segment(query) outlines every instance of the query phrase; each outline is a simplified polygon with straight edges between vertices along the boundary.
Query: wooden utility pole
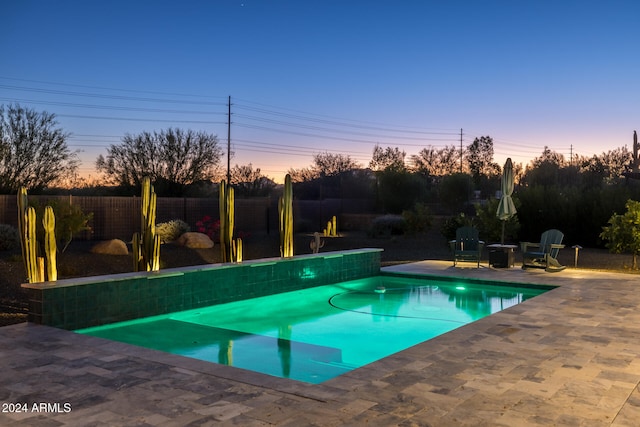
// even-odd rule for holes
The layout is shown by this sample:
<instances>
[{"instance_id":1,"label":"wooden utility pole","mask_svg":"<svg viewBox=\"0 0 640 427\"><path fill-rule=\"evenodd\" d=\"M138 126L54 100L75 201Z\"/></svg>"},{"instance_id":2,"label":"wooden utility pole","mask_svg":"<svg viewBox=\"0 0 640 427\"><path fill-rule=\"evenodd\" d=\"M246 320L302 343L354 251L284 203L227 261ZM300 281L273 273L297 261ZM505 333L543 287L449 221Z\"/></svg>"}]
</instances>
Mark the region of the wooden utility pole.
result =
<instances>
[{"instance_id":1,"label":"wooden utility pole","mask_svg":"<svg viewBox=\"0 0 640 427\"><path fill-rule=\"evenodd\" d=\"M230 144L231 132L231 98L229 95L228 100L228 128L227 161L227 184L231 185L230 168L231 145L232 144Z\"/></svg>"},{"instance_id":2,"label":"wooden utility pole","mask_svg":"<svg viewBox=\"0 0 640 427\"><path fill-rule=\"evenodd\" d=\"M460 173L463 173L463 130L461 127L460 134Z\"/></svg>"}]
</instances>

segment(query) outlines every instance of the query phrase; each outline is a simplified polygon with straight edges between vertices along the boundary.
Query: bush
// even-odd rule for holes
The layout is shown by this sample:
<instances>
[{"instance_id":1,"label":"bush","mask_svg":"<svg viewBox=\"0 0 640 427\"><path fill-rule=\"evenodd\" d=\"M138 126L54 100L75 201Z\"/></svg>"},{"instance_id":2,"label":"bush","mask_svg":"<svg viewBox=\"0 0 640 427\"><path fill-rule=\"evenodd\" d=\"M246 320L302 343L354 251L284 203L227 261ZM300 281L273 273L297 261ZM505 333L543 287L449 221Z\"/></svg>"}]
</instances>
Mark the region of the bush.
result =
<instances>
[{"instance_id":1,"label":"bush","mask_svg":"<svg viewBox=\"0 0 640 427\"><path fill-rule=\"evenodd\" d=\"M513 242L517 241L520 228L520 223L517 214L505 221L500 220L496 214L499 203L499 199L490 199L485 205L476 204L476 217L479 231L483 238L490 242L500 242L502 238L502 231L504 225L504 233L505 242ZM514 202L518 209L520 204L517 198L513 198Z\"/></svg>"},{"instance_id":2,"label":"bush","mask_svg":"<svg viewBox=\"0 0 640 427\"><path fill-rule=\"evenodd\" d=\"M177 240L180 236L186 232L190 231L190 228L188 224L181 220L177 219L166 222L157 224L156 227L156 233L159 237L161 242L164 243L171 242Z\"/></svg>"},{"instance_id":3,"label":"bush","mask_svg":"<svg viewBox=\"0 0 640 427\"><path fill-rule=\"evenodd\" d=\"M402 216L406 223L406 230L410 233L418 233L428 231L432 224L432 216L428 207L422 203L416 203L413 209L403 211Z\"/></svg>"},{"instance_id":4,"label":"bush","mask_svg":"<svg viewBox=\"0 0 640 427\"><path fill-rule=\"evenodd\" d=\"M20 243L19 233L18 229L10 225L6 224L0 224L0 250L11 250L19 247Z\"/></svg>"},{"instance_id":5,"label":"bush","mask_svg":"<svg viewBox=\"0 0 640 427\"><path fill-rule=\"evenodd\" d=\"M76 234L82 231L91 231L89 224L93 217L93 213L85 214L82 210L81 206L72 204L67 199L52 199L43 204L30 200L28 203L36 209L37 221L37 234L39 242L44 242L44 228L42 225L42 219L44 215L45 206L47 205L53 208L55 216L55 234L59 251L64 252Z\"/></svg>"},{"instance_id":6,"label":"bush","mask_svg":"<svg viewBox=\"0 0 640 427\"><path fill-rule=\"evenodd\" d=\"M196 231L207 235L214 242L219 240L220 220L215 220L211 217L209 215L205 215L202 219L196 222Z\"/></svg>"},{"instance_id":7,"label":"bush","mask_svg":"<svg viewBox=\"0 0 640 427\"><path fill-rule=\"evenodd\" d=\"M461 213L453 217L448 218L444 223L442 229L442 233L448 241L456 239L456 230L461 227L466 226L474 226L473 218L469 217L462 213Z\"/></svg>"},{"instance_id":8,"label":"bush","mask_svg":"<svg viewBox=\"0 0 640 427\"><path fill-rule=\"evenodd\" d=\"M394 235L401 235L405 232L407 225L405 219L399 215L384 215L374 219L368 233L370 237L388 237Z\"/></svg>"}]
</instances>

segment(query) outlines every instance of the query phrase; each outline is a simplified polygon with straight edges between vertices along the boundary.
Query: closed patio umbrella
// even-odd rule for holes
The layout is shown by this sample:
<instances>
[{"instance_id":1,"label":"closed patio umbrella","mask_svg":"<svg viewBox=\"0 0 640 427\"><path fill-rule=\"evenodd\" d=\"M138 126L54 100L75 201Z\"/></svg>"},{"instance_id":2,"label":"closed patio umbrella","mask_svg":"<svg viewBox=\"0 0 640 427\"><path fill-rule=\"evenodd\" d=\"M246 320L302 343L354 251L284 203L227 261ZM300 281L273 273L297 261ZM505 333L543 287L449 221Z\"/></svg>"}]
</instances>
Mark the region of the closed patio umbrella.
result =
<instances>
[{"instance_id":1,"label":"closed patio umbrella","mask_svg":"<svg viewBox=\"0 0 640 427\"><path fill-rule=\"evenodd\" d=\"M511 158L507 158L503 170L501 185L502 194L496 213L497 217L503 222L502 229L501 244L504 244L505 225L506 221L517 213L517 211L511 196L514 189L513 167Z\"/></svg>"}]
</instances>

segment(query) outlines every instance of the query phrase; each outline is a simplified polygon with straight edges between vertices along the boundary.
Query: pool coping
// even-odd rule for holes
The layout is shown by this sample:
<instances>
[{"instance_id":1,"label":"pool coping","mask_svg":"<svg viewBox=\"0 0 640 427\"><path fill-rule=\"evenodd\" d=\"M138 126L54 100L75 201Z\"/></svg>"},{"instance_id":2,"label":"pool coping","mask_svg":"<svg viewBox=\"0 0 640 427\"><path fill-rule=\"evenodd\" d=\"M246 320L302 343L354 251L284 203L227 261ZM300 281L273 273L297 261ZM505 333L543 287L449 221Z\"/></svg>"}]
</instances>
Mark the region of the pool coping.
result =
<instances>
[{"instance_id":1,"label":"pool coping","mask_svg":"<svg viewBox=\"0 0 640 427\"><path fill-rule=\"evenodd\" d=\"M97 396L91 403L73 402L74 410L68 414L0 414L0 420L52 419L70 426L81 417L94 416L106 425L124 425L140 417L155 425L178 425L190 420L247 425L341 425L368 422L386 425L408 422L438 425L633 425L640 415L640 343L636 343L640 326L640 295L635 291L637 276L572 269L559 273L486 268L452 268L450 262L426 261L383 268L382 271L541 284L552 284L559 287L538 297L318 385L307 384L118 343L43 326L24 324L0 328L2 341L13 344L0 351L8 373L0 388L0 400L27 398L69 399L78 395L79 382L87 381L85 392ZM188 410L173 412L155 405L152 397L181 392L181 402L188 402ZM126 395L131 412L118 416L117 407ZM210 391L194 389L193 382L218 390L213 398ZM133 377L135 385L118 386L117 379ZM94 379L109 378L114 384L97 386ZM41 347L49 349L41 356ZM47 391L54 385L55 394Z\"/></svg>"}]
</instances>

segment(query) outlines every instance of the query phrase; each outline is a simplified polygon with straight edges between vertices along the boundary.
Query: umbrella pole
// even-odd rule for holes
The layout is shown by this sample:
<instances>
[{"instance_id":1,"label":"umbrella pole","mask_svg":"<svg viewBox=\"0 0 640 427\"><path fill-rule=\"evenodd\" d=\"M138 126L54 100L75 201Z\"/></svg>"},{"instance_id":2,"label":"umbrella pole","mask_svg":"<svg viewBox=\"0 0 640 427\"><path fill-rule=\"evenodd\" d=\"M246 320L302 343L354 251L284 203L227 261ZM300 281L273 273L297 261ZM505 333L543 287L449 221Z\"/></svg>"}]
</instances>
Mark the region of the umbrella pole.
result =
<instances>
[{"instance_id":1,"label":"umbrella pole","mask_svg":"<svg viewBox=\"0 0 640 427\"><path fill-rule=\"evenodd\" d=\"M501 240L501 244L504 245L505 226L506 221L503 220L502 223L502 229Z\"/></svg>"}]
</instances>

